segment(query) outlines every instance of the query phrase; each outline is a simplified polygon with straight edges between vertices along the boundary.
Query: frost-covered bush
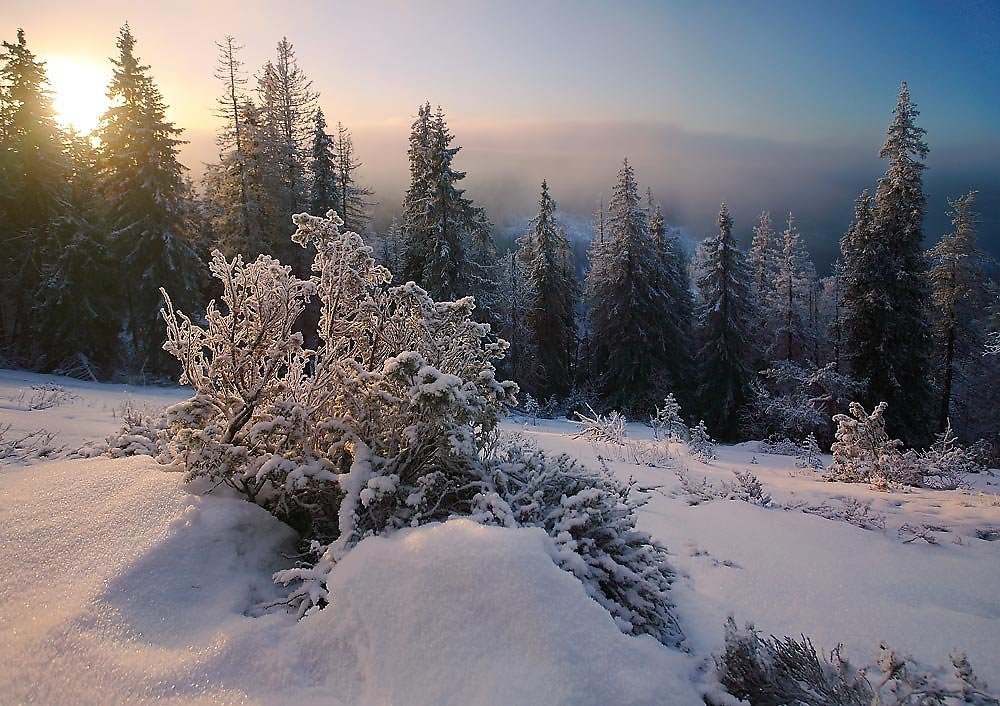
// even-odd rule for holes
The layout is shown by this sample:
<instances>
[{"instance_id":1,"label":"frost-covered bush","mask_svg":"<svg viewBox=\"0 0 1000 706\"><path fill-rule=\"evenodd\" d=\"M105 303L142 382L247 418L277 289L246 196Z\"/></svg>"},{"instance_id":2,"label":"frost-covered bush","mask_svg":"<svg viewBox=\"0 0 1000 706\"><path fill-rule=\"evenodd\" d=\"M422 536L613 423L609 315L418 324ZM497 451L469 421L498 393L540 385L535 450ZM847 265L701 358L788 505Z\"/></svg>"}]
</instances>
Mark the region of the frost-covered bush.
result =
<instances>
[{"instance_id":1,"label":"frost-covered bush","mask_svg":"<svg viewBox=\"0 0 1000 706\"><path fill-rule=\"evenodd\" d=\"M959 445L949 421L943 431L937 436L930 448L920 454L923 486L939 489L953 489L966 486L965 477L971 473L978 473L984 470L978 455L978 449L965 449Z\"/></svg>"},{"instance_id":2,"label":"frost-covered bush","mask_svg":"<svg viewBox=\"0 0 1000 706\"><path fill-rule=\"evenodd\" d=\"M837 414L833 419L838 425L832 450L833 462L829 472L829 479L844 482L869 483L875 476L902 482L904 469L900 449L901 443L897 440L890 440L885 428L884 412L888 403L880 402L869 416L860 403L852 402L849 407L850 414Z\"/></svg>"},{"instance_id":3,"label":"frost-covered bush","mask_svg":"<svg viewBox=\"0 0 1000 706\"><path fill-rule=\"evenodd\" d=\"M496 380L493 362L502 356L507 344L490 337L488 326L472 320L473 299L437 303L413 283L389 288L390 273L376 263L360 235L338 231L342 222L332 210L325 219L302 214L293 217L298 228L292 239L304 247L316 247L311 277L302 281L277 260L263 255L249 263L214 252L209 269L221 284L220 304L210 303L203 327L172 307L165 292L167 340L163 347L181 362L181 381L195 388L195 396L168 409L173 451L190 477L224 483L293 524L307 536L337 543L334 554L342 553L366 536L446 517L456 508L465 507L484 483L480 446L514 398L515 384ZM319 298L320 312L316 350L307 349L294 325L311 297Z\"/></svg>"},{"instance_id":4,"label":"frost-covered bush","mask_svg":"<svg viewBox=\"0 0 1000 706\"><path fill-rule=\"evenodd\" d=\"M556 564L580 579L589 595L611 613L620 629L627 634L650 634L664 644L678 646L684 637L674 617L668 592L673 579L665 548L646 533L636 529L636 511L646 502L640 488L619 481L605 469L592 471L565 455L549 455L524 442L502 444L484 460L491 480L477 485L477 493L454 515L468 515L478 522L511 527L540 527L552 538L552 556ZM277 573L278 582L296 585L288 600L303 611L329 601L324 582L337 561L335 544L323 551L314 564Z\"/></svg>"},{"instance_id":5,"label":"frost-covered bush","mask_svg":"<svg viewBox=\"0 0 1000 706\"><path fill-rule=\"evenodd\" d=\"M682 494L687 496L687 501L689 505L697 505L703 502L708 502L716 499L720 496L720 492L706 477L702 477L701 480L694 480L685 470L677 469L675 474L679 482L679 488Z\"/></svg>"},{"instance_id":6,"label":"frost-covered bush","mask_svg":"<svg viewBox=\"0 0 1000 706\"><path fill-rule=\"evenodd\" d=\"M647 533L636 530L637 511L647 500L633 483L622 483L605 469L591 471L565 455L550 455L530 446L516 445L505 448L493 462L497 496L478 498L480 518L494 516L503 524L542 527L554 540L556 562L581 580L590 595L610 612L624 633L649 634L665 644L678 645L683 635L673 615L668 593L673 576L667 561L667 550Z\"/></svg>"},{"instance_id":7,"label":"frost-covered bush","mask_svg":"<svg viewBox=\"0 0 1000 706\"><path fill-rule=\"evenodd\" d=\"M930 706L934 704L974 704L980 706L1000 704L1000 700L975 674L965 655L958 653L951 655L951 669L925 667L881 644L877 664L870 669L858 669L842 654L840 645L827 656L820 655L807 637L762 637L750 623L741 631L730 616L726 625L723 652L715 657L716 677L728 693L753 706ZM709 693L707 702L716 703Z\"/></svg>"},{"instance_id":8,"label":"frost-covered bush","mask_svg":"<svg viewBox=\"0 0 1000 706\"><path fill-rule=\"evenodd\" d=\"M685 441L688 436L688 430L680 415L681 407L672 392L666 396L662 406L657 408L655 414L651 416L650 422L656 440L662 439L670 441Z\"/></svg>"},{"instance_id":9,"label":"frost-covered bush","mask_svg":"<svg viewBox=\"0 0 1000 706\"><path fill-rule=\"evenodd\" d=\"M799 450L796 456L796 466L800 468L807 468L815 470L821 470L825 468L821 456L822 453L816 438L811 432L799 446Z\"/></svg>"},{"instance_id":10,"label":"frost-covered bush","mask_svg":"<svg viewBox=\"0 0 1000 706\"><path fill-rule=\"evenodd\" d=\"M573 438L582 438L594 444L600 444L620 446L624 446L627 440L626 419L620 412L613 410L605 415L598 414L588 405L589 416L580 412L575 413L576 418L573 423L579 426L579 430L573 434Z\"/></svg>"},{"instance_id":11,"label":"frost-covered bush","mask_svg":"<svg viewBox=\"0 0 1000 706\"><path fill-rule=\"evenodd\" d=\"M55 445L56 433L41 429L25 432L12 432L12 424L0 425L0 464L25 463L32 461L49 459L57 457L62 453L63 447Z\"/></svg>"},{"instance_id":12,"label":"frost-covered bush","mask_svg":"<svg viewBox=\"0 0 1000 706\"><path fill-rule=\"evenodd\" d=\"M886 525L886 516L872 509L871 501L861 501L855 498L842 498L840 507L832 506L826 503L816 506L809 506L800 508L804 513L817 515L826 519L846 522L865 530L884 530Z\"/></svg>"},{"instance_id":13,"label":"frost-covered bush","mask_svg":"<svg viewBox=\"0 0 1000 706\"><path fill-rule=\"evenodd\" d=\"M14 407L26 411L32 411L45 410L66 404L78 398L78 396L60 385L52 383L44 383L31 386L30 390L19 390L17 394L11 398Z\"/></svg>"},{"instance_id":14,"label":"frost-covered bush","mask_svg":"<svg viewBox=\"0 0 1000 706\"><path fill-rule=\"evenodd\" d=\"M715 458L715 445L708 432L703 420L700 420L697 426L691 428L688 440L688 446L692 457L698 460L706 463Z\"/></svg>"},{"instance_id":15,"label":"frost-covered bush","mask_svg":"<svg viewBox=\"0 0 1000 706\"><path fill-rule=\"evenodd\" d=\"M121 426L117 432L98 442L90 442L73 453L77 456L89 457L104 455L114 458L139 455L151 456L161 463L169 463L172 459L170 448L170 433L166 415L154 413L143 407L138 406L126 399L120 411Z\"/></svg>"},{"instance_id":16,"label":"frost-covered bush","mask_svg":"<svg viewBox=\"0 0 1000 706\"><path fill-rule=\"evenodd\" d=\"M754 706L872 706L874 692L862 673L841 657L839 648L833 651L828 659L818 655L811 642L803 636L801 641L790 638L763 637L748 623L743 631L737 627L731 616L726 623L723 653L715 657L716 677L729 693Z\"/></svg>"},{"instance_id":17,"label":"frost-covered bush","mask_svg":"<svg viewBox=\"0 0 1000 706\"><path fill-rule=\"evenodd\" d=\"M771 497L757 477L749 470L742 473L734 470L734 482L723 481L722 485L721 496L733 500L737 500L767 508L771 503Z\"/></svg>"},{"instance_id":18,"label":"frost-covered bush","mask_svg":"<svg viewBox=\"0 0 1000 706\"><path fill-rule=\"evenodd\" d=\"M275 581L290 586L286 603L304 613L330 601L326 581L335 564L362 538L461 515L489 524L542 527L552 539L553 561L580 578L590 595L609 611L624 632L650 634L671 645L682 639L667 596L671 578L664 548L634 526L642 497L633 486L619 483L607 471L590 472L566 457L549 457L498 432L499 418L513 402L517 386L495 379L493 362L501 357L507 345L489 336L489 327L472 320L473 299L437 303L413 283L388 288L389 272L375 264L360 235L339 232L340 219L331 211L326 219L297 215L295 242L316 247L312 278L299 281L287 267L264 255L249 264L214 253L210 268L223 287L219 305L209 305L203 327L172 307L166 295L167 350L182 363L182 382L194 386L195 396L168 409L170 448L191 478L226 484L300 529L310 542L307 561L275 575ZM319 298L318 346L309 350L293 326L309 299ZM624 440L624 418L595 421L594 431Z\"/></svg>"},{"instance_id":19,"label":"frost-covered bush","mask_svg":"<svg viewBox=\"0 0 1000 706\"><path fill-rule=\"evenodd\" d=\"M589 441L595 450L599 460L620 461L637 465L662 466L669 464L672 457L670 440L634 440L628 436L626 416L614 410L604 415L599 414L588 406L589 416L579 412L575 413L576 419L572 421L580 428L573 434L573 438L582 438Z\"/></svg>"},{"instance_id":20,"label":"frost-covered bush","mask_svg":"<svg viewBox=\"0 0 1000 706\"><path fill-rule=\"evenodd\" d=\"M857 483L869 483L877 489L889 489L895 484L941 489L954 489L965 485L965 475L980 468L973 455L958 445L949 423L930 448L922 452L910 450L903 453L901 441L889 439L885 426L884 412L888 404L881 402L869 415L860 404L851 402L849 415L837 414L834 418L838 425L835 442L832 447L833 463L828 474L829 480Z\"/></svg>"}]
</instances>

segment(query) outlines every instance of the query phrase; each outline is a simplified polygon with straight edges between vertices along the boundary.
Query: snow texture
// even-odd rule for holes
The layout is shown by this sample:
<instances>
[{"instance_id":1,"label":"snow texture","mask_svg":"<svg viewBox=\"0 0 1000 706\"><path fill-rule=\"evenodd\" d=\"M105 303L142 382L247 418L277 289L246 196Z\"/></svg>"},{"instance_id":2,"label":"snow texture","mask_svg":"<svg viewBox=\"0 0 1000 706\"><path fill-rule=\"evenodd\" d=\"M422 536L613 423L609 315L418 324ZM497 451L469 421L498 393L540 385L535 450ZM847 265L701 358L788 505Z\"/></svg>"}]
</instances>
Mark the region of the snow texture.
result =
<instances>
[{"instance_id":1,"label":"snow texture","mask_svg":"<svg viewBox=\"0 0 1000 706\"><path fill-rule=\"evenodd\" d=\"M299 621L285 612L262 614L261 606L283 598L271 574L290 565L294 535L263 509L220 493L200 496L148 457L75 459L0 466L0 557L0 692L3 703L140 703L166 700L181 704L335 704L699 703L696 666L722 646L724 620L752 621L763 634L809 636L822 653L843 642L845 654L858 666L874 664L882 641L926 664L946 664L953 649L966 652L977 673L995 690L1000 683L1000 498L995 474L971 475L969 489L903 488L881 493L865 485L826 482L822 472L795 467L795 458L766 453L750 443L716 447L716 459L702 464L677 445L672 469L608 461L609 472L659 489L639 511L639 528L670 547L677 576L669 592L692 656L661 646L653 638L624 636L577 579L554 563L550 543L541 530L484 527L457 520L364 540L335 566L330 577L330 606ZM67 449L114 433L123 397L153 412L190 394L180 389L124 388L0 370L0 424L57 431ZM772 499L769 508L717 498L689 506L674 470L718 486L750 468ZM595 449L567 421L543 420L522 432L548 452L565 452L596 469ZM26 410L12 403L25 388L58 384L77 396L49 409ZM851 502L863 504L885 519L885 528L862 528L836 518ZM906 541L904 525L926 533L938 542ZM630 423L629 438L651 439L651 429Z\"/></svg>"},{"instance_id":2,"label":"snow texture","mask_svg":"<svg viewBox=\"0 0 1000 706\"><path fill-rule=\"evenodd\" d=\"M169 699L173 703L362 704L656 704L664 693L675 694L681 704L699 700L690 678L695 660L645 637L627 637L620 632L609 614L587 596L581 583L552 563L549 540L542 530L489 528L461 519L364 541L335 568L329 584L333 605L298 622L285 613L252 617L258 605L275 599L270 573L284 562L279 552L292 550L292 533L258 506L232 498L192 496L180 485L181 474L163 472L149 457L60 461L5 472L0 478L0 512L6 528L0 546L8 568L0 579L0 654L0 690L8 703L135 703Z\"/></svg>"}]
</instances>

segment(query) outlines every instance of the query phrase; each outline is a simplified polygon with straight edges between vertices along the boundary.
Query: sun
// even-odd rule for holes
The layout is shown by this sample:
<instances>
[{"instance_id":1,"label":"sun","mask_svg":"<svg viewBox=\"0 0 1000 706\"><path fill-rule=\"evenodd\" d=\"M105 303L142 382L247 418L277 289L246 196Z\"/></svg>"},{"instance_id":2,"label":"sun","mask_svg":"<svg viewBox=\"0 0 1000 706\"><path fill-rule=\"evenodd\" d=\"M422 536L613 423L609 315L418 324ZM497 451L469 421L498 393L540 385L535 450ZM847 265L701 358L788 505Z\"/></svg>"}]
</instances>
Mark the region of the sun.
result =
<instances>
[{"instance_id":1,"label":"sun","mask_svg":"<svg viewBox=\"0 0 1000 706\"><path fill-rule=\"evenodd\" d=\"M92 62L75 58L55 56L46 59L46 70L53 94L53 104L57 121L64 127L70 127L84 134L90 133L97 127L100 117L110 104L106 95L107 86L111 78L110 66L105 69Z\"/></svg>"}]
</instances>

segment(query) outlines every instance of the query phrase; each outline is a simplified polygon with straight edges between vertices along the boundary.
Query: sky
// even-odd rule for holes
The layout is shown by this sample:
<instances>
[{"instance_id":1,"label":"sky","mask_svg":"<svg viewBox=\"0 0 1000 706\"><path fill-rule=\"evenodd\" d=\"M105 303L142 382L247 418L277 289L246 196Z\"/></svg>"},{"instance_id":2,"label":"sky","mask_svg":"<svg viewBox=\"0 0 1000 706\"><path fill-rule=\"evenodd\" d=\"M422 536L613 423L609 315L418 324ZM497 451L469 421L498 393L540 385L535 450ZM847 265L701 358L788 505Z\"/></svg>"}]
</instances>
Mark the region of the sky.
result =
<instances>
[{"instance_id":1,"label":"sky","mask_svg":"<svg viewBox=\"0 0 1000 706\"><path fill-rule=\"evenodd\" d=\"M75 67L71 86L101 85L108 78L117 30L127 20L138 40L137 53L150 69L187 141L181 157L196 177L216 156L214 102L222 88L213 76L218 41L230 33L244 48L241 55L251 76L269 59L282 35L293 43L300 67L311 78L329 122L341 121L352 131L362 166L361 178L376 190L378 226L398 211L407 176L406 142L416 107L426 100L443 107L461 151L455 164L466 171L468 195L485 206L500 227L531 215L543 177L566 213L588 213L611 188L622 158L629 157L641 182L664 204L667 220L699 238L712 232L720 201L728 201L744 244L760 210L768 208L779 222L792 210L821 268L831 260L860 190L872 186L885 167L877 158L901 81L907 81L927 132L928 240L947 231L947 199L978 188L983 244L1000 256L1000 2L880 2L748 1L704 2L553 0L482 2L385 0L275 3L255 0L156 3L0 0L6 41L22 26L32 49L55 68Z\"/></svg>"}]
</instances>

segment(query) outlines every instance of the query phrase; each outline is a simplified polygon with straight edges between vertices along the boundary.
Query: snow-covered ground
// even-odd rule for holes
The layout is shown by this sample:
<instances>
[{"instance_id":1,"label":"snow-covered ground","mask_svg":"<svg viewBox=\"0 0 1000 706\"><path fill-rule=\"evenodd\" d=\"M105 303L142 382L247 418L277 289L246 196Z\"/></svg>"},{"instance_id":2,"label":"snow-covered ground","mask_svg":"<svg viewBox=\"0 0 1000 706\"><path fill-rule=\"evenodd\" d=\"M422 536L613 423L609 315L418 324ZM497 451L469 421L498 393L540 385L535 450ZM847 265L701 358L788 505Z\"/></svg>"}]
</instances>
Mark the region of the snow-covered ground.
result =
<instances>
[{"instance_id":1,"label":"snow-covered ground","mask_svg":"<svg viewBox=\"0 0 1000 706\"><path fill-rule=\"evenodd\" d=\"M664 648L650 638L625 637L575 578L552 563L542 531L483 528L462 519L365 541L334 569L331 606L298 622L284 613L261 614L261 606L279 598L270 573L290 565L295 536L260 508L222 494L196 495L149 457L46 460L0 465L0 691L2 703L114 703L168 700L178 703L338 704L700 703L693 681L700 663L721 646L723 621L730 613L770 634L808 635L825 651L843 641L846 654L861 664L873 660L881 640L930 664L944 663L955 648L966 651L978 673L995 687L1000 684L1000 544L999 478L985 475L974 478L974 490L877 492L865 486L824 483L819 473L797 468L792 457L767 455L748 444L717 448L717 459L704 465L678 450L675 464L691 481L730 482L734 471L752 470L772 496L773 508L720 499L693 502L673 470L611 461L612 472L658 488L640 514L640 526L668 545L679 576L672 593L691 655ZM124 402L153 409L185 397L184 390L103 385L0 370L0 429L12 425L7 436L42 429L57 433L52 443L70 450L116 431ZM513 420L507 426L533 437L540 446L597 463L594 449L564 421L542 421L536 426ZM866 529L811 513L842 514L852 499L871 504L869 515L885 529ZM935 527L933 545L898 529L903 525ZM633 424L629 434L641 439L649 430ZM57 404L31 410L35 398Z\"/></svg>"},{"instance_id":2,"label":"snow-covered ground","mask_svg":"<svg viewBox=\"0 0 1000 706\"><path fill-rule=\"evenodd\" d=\"M944 491L901 489L886 494L862 485L825 482L820 472L797 468L794 457L757 453L755 442L716 448L717 459L705 464L686 456L677 462L692 480L707 479L717 487L734 480L733 471L753 471L779 507L762 507L742 502L715 500L691 505L673 470L609 462L616 475L635 478L641 485L661 485L640 514L640 526L668 545L675 568L683 575L672 592L693 653L704 654L720 648L722 623L730 613L740 622L752 621L760 631L777 635L806 635L827 651L843 642L844 653L862 663L874 662L881 641L929 664L947 664L949 652L962 650L990 684L1000 684L1000 476L973 476L970 490ZM575 427L565 421L541 421L520 428L544 448L569 453L591 463L598 463L593 448L570 437ZM867 529L802 511L824 505L836 512L852 499L871 504L871 513L885 517L885 530ZM902 525L931 525L947 531L931 532L935 546L898 531ZM630 424L630 436L649 438L649 429ZM977 531L996 540L980 539Z\"/></svg>"}]
</instances>

